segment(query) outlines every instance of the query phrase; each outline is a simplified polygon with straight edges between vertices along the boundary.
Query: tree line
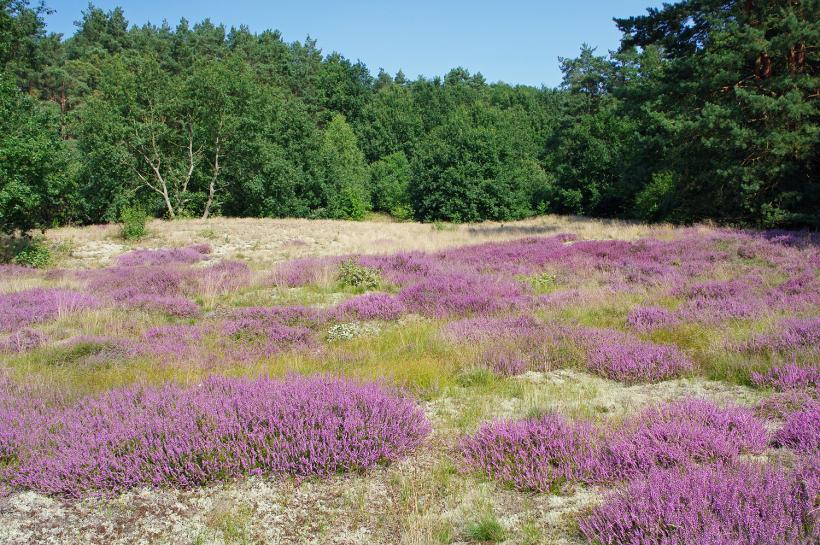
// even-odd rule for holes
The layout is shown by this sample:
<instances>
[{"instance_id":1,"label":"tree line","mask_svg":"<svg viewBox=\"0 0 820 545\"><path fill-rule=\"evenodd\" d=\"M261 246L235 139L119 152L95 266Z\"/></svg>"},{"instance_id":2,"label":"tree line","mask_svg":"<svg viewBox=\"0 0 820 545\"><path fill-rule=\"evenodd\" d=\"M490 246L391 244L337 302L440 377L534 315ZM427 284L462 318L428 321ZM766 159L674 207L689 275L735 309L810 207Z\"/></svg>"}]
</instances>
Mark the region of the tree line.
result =
<instances>
[{"instance_id":1,"label":"tree line","mask_svg":"<svg viewBox=\"0 0 820 545\"><path fill-rule=\"evenodd\" d=\"M360 218L372 211L425 221L514 220L546 212L686 223L708 219L728 224L768 227L820 227L820 183L818 179L820 0L685 0L614 22L623 36L619 49L604 55L583 44L577 58L559 58L564 80L557 89L487 82L483 76L457 67L442 77L409 79L402 73L375 73L337 53L324 54L313 39L287 43L277 31L254 33L244 26L229 29L209 22L130 26L121 8L108 11L89 5L69 38L45 32L46 7L23 0L0 0L0 231L22 231L67 223L115 222L125 210L138 207L153 215L170 218L222 216Z\"/></svg>"}]
</instances>

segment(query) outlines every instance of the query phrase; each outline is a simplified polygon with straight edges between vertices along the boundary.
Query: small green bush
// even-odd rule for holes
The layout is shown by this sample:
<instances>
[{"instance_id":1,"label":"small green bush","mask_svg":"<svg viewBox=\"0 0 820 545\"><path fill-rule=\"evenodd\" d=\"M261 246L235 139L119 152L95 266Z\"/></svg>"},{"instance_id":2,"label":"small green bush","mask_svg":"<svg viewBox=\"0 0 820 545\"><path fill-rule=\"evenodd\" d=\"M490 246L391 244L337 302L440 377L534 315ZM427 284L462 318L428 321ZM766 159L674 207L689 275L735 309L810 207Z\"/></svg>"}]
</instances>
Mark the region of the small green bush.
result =
<instances>
[{"instance_id":1,"label":"small green bush","mask_svg":"<svg viewBox=\"0 0 820 545\"><path fill-rule=\"evenodd\" d=\"M51 264L53 260L52 254L41 237L31 239L18 251L12 260L15 264L37 268L45 268Z\"/></svg>"},{"instance_id":2,"label":"small green bush","mask_svg":"<svg viewBox=\"0 0 820 545\"><path fill-rule=\"evenodd\" d=\"M378 289L382 282L381 275L378 270L360 265L353 260L349 259L340 265L337 277L338 282L344 287L346 287L364 291Z\"/></svg>"},{"instance_id":3,"label":"small green bush","mask_svg":"<svg viewBox=\"0 0 820 545\"><path fill-rule=\"evenodd\" d=\"M120 215L121 225L121 229L120 233L122 238L128 240L137 240L143 237L146 232L146 227L147 215L144 210L138 207L128 207L123 209Z\"/></svg>"},{"instance_id":4,"label":"small green bush","mask_svg":"<svg viewBox=\"0 0 820 545\"><path fill-rule=\"evenodd\" d=\"M489 512L483 514L476 520L468 524L466 530L466 536L469 540L481 542L500 542L505 540L507 536L507 532L493 513Z\"/></svg>"},{"instance_id":5,"label":"small green bush","mask_svg":"<svg viewBox=\"0 0 820 545\"><path fill-rule=\"evenodd\" d=\"M557 277L553 274L546 272L538 274L527 278L527 279L534 292L538 294L550 293L556 288L557 282Z\"/></svg>"}]
</instances>

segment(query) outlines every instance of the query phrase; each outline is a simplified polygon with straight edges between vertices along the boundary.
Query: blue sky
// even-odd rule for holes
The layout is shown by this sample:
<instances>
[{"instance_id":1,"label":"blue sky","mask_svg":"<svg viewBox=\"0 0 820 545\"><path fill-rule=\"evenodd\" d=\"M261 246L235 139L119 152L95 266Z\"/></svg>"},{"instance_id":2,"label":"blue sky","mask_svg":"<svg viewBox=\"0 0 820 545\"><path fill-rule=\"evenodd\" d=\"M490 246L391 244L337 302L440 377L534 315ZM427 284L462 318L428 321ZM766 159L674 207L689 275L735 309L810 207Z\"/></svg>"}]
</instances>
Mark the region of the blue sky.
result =
<instances>
[{"instance_id":1,"label":"blue sky","mask_svg":"<svg viewBox=\"0 0 820 545\"><path fill-rule=\"evenodd\" d=\"M279 29L287 41L302 40L310 34L324 52L338 51L350 59L363 61L375 75L380 67L394 74L400 67L408 77L442 75L452 67L463 66L473 72L479 71L490 81L553 86L559 84L561 78L557 57L575 57L583 41L597 47L600 54L617 47L619 34L612 21L613 16L641 15L648 6L659 6L662 2L651 0L578 0L569 2L552 0L486 0L324 1L281 1L203 0L195 2L172 0L96 0L95 5L107 10L120 5L131 24L160 23L166 18L173 26L183 16L193 23L208 18L227 27L246 24L254 31ZM46 17L49 31L70 35L88 2L84 0L47 0L47 5L56 12Z\"/></svg>"}]
</instances>

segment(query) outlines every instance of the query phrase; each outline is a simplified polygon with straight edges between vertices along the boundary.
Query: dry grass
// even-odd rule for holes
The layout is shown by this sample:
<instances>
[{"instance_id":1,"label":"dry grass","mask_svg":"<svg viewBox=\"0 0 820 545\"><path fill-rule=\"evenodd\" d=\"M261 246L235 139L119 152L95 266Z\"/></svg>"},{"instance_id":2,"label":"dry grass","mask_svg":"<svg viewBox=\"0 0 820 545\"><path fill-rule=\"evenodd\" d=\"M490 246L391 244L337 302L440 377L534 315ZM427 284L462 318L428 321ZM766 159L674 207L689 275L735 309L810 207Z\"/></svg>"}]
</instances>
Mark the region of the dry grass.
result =
<instances>
[{"instance_id":1,"label":"dry grass","mask_svg":"<svg viewBox=\"0 0 820 545\"><path fill-rule=\"evenodd\" d=\"M171 221L155 220L148 224L148 237L134 244L120 239L118 226L65 227L48 231L45 238L52 244L70 244L70 251L60 264L69 267L85 267L107 264L111 258L133 247L158 247L181 246L197 243L209 243L218 257L251 259L256 263L270 263L292 258L353 253L386 253L401 250L417 250L432 251L460 245L570 232L587 239L619 239L630 240L648 236L664 237L672 234L673 227L666 225L651 225L615 220L598 220L578 217L549 215L516 222L486 222L475 224L426 224L410 222L398 223L378 216L369 221L356 222L331 220L241 218L188 219Z\"/></svg>"}]
</instances>

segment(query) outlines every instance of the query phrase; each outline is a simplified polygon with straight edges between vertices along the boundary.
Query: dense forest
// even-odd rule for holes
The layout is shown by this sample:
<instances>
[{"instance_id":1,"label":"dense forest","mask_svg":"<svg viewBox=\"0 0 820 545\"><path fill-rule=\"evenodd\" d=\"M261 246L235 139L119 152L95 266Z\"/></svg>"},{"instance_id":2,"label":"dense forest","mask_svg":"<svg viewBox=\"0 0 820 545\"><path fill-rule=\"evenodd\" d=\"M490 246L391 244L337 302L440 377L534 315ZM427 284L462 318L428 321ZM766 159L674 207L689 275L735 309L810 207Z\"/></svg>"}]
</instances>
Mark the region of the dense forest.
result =
<instances>
[{"instance_id":1,"label":"dense forest","mask_svg":"<svg viewBox=\"0 0 820 545\"><path fill-rule=\"evenodd\" d=\"M686 223L709 219L728 224L764 227L820 227L820 107L820 0L687 0L614 22L623 35L619 50L603 54L583 44L577 58L559 58L564 82L556 89L487 82L481 74L456 67L442 77L407 79L403 73L378 73L335 52L326 55L313 39L288 44L276 30L254 33L245 27L227 29L209 22L131 26L120 8L108 12L89 5L70 38L45 32L46 7L22 0L0 0L0 231L25 231L59 224L116 221L124 211L137 207L159 217L257 216L262 217L361 218L372 211L425 221L512 220L546 212Z\"/></svg>"}]
</instances>

